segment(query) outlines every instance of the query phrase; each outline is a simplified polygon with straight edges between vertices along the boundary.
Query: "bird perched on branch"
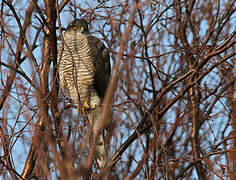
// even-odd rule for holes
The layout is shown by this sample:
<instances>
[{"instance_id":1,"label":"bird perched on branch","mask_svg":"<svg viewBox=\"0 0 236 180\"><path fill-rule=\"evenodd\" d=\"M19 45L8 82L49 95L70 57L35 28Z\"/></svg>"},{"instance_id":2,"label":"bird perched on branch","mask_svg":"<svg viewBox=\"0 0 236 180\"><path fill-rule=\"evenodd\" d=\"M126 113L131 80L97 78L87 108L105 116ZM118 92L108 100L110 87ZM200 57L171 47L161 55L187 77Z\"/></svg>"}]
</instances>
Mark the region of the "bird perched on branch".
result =
<instances>
[{"instance_id":1,"label":"bird perched on branch","mask_svg":"<svg viewBox=\"0 0 236 180\"><path fill-rule=\"evenodd\" d=\"M64 41L59 45L58 52L58 67L60 83L61 88L67 91L71 97L74 103L78 104L78 111L82 111L87 112L90 125L92 129L94 135L100 125L99 124L98 120L100 116L102 107L103 100L105 96L106 91L109 81L111 71L109 54L107 49L100 39L99 39L89 34L88 23L83 19L77 19L69 23L64 35ZM104 166L106 162L106 152L104 138L104 133L102 132L98 138L98 144L96 149L97 159L98 163L100 167Z\"/></svg>"}]
</instances>

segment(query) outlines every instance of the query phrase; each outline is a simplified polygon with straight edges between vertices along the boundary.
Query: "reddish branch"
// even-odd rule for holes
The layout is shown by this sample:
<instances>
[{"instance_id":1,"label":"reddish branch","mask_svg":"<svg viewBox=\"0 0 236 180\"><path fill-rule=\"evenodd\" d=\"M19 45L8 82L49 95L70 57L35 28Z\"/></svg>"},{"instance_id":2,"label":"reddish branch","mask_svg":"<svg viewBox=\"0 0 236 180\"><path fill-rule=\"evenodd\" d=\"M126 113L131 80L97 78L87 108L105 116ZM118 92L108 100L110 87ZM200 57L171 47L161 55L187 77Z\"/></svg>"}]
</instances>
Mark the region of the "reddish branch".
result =
<instances>
[{"instance_id":1,"label":"reddish branch","mask_svg":"<svg viewBox=\"0 0 236 180\"><path fill-rule=\"evenodd\" d=\"M26 12L26 16L25 17L23 26L20 25L20 22L18 17L17 16L15 17L17 20L18 21L20 34L16 49L15 56L14 68L18 69L23 61L22 62L21 56L23 48L25 37L25 33L30 24L30 20L32 15L32 13L35 7L35 5L34 1L32 1L29 6ZM14 80L16 75L16 71L12 70L11 72L10 70L10 74L7 78L6 85L1 96L0 101L0 108L1 110L11 90L12 86ZM10 8L14 7L11 4L4 0L3 3L6 3ZM14 9L14 8L12 9L13 11Z\"/></svg>"},{"instance_id":2,"label":"reddish branch","mask_svg":"<svg viewBox=\"0 0 236 180\"><path fill-rule=\"evenodd\" d=\"M190 71L178 79L173 82L164 89L162 91L158 97L156 99L150 108L149 109L147 114L146 112L142 120L139 124L137 130L138 128L138 132L134 132L120 147L118 151L113 155L111 160L108 163L108 167L111 166L115 165L127 148L138 138L138 134L142 134L148 131L152 126L152 124L149 118L148 114L152 114L153 110L154 111L158 104L161 100L162 96L167 92L176 84L186 78L190 78L199 72L195 70L190 70ZM211 66L206 72L202 74L193 82L191 82L185 86L181 92L167 104L168 105L158 112L158 119L161 119L170 108L188 92L190 88L198 84L198 81L202 79L215 68L230 58L236 55L236 53L234 53L226 57L217 63ZM217 51L213 51L210 55L206 56L203 60L203 62L210 59L214 55L212 54L216 55L219 54L215 52L222 52L224 51L219 51L217 47ZM227 38L227 43L228 41L227 47L222 47L222 49L221 50L226 48L231 47L236 43L235 40L230 42L229 43ZM236 32L232 33L233 37L235 37L235 33ZM199 70L199 67L196 67L197 70ZM229 38L232 39L231 36Z\"/></svg>"},{"instance_id":3,"label":"reddish branch","mask_svg":"<svg viewBox=\"0 0 236 180\"><path fill-rule=\"evenodd\" d=\"M40 144L35 142L38 137L39 139L39 131L45 131L45 126L46 127L51 127L48 114L49 104L48 105L49 90L49 86L48 82L49 78L50 63L52 58L53 66L53 80L51 98L51 109L56 121L55 122L57 129L60 124L57 121L58 120L56 114L58 114L58 110L57 106L58 102L58 95L57 97L58 92L57 71L57 46L56 41L57 43L56 32L56 14L55 1L45 1L46 7L46 13L47 17L46 22L44 22L47 27L45 31L46 32L43 43L42 58L42 67L39 74L40 76L40 89L42 89L42 96L39 94L36 95L38 100L38 105L40 114L40 118L38 121L39 129L41 130L36 129L33 142L30 149L26 163L23 173L22 172L24 178L28 178L31 174L34 168L38 150L35 146ZM46 153L48 144L44 144L44 148L43 148ZM38 6L36 1L35 3L37 8L39 12L41 12ZM51 133L50 129L46 128L49 130L49 134Z\"/></svg>"},{"instance_id":4,"label":"reddish branch","mask_svg":"<svg viewBox=\"0 0 236 180\"><path fill-rule=\"evenodd\" d=\"M235 137L232 141L232 143L231 148L229 153L230 157L230 161L231 165L230 170L230 179L234 180L235 178L236 180L236 99L235 101L234 97L236 90L236 85L235 81L234 81L228 91L228 101L230 105L231 109L231 124L232 128L231 135Z\"/></svg>"}]
</instances>

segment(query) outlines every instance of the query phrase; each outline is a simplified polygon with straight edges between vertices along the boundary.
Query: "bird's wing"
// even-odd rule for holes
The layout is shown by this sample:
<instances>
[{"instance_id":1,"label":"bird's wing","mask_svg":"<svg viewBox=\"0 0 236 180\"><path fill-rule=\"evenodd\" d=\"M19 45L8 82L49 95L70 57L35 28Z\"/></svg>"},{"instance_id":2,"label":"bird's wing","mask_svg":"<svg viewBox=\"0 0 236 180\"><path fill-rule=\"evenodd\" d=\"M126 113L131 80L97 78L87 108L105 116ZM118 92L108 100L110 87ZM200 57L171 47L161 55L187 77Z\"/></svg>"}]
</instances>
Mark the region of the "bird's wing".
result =
<instances>
[{"instance_id":1,"label":"bird's wing","mask_svg":"<svg viewBox=\"0 0 236 180\"><path fill-rule=\"evenodd\" d=\"M90 35L89 37L88 35L88 44L90 47L91 48L94 61L95 71L94 78L94 82L93 86L99 97L103 99L105 95L107 86L109 82L111 70L109 53L107 49L100 39Z\"/></svg>"}]
</instances>

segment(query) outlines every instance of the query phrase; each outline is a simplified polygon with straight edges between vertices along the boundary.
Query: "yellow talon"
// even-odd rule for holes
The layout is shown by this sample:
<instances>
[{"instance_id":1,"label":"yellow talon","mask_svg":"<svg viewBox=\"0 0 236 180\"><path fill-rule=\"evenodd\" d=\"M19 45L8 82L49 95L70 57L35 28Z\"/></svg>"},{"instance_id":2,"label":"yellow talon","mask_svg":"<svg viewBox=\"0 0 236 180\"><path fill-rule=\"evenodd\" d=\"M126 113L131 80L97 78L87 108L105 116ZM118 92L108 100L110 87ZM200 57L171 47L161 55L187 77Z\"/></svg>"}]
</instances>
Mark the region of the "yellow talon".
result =
<instances>
[{"instance_id":1,"label":"yellow talon","mask_svg":"<svg viewBox=\"0 0 236 180\"><path fill-rule=\"evenodd\" d=\"M88 98L89 99L87 96L84 102L83 107L88 110L89 110L90 106L89 108Z\"/></svg>"},{"instance_id":2,"label":"yellow talon","mask_svg":"<svg viewBox=\"0 0 236 180\"><path fill-rule=\"evenodd\" d=\"M86 113L85 109L82 104L82 110L81 111L84 115ZM80 105L78 105L77 108L77 112L80 113Z\"/></svg>"},{"instance_id":3,"label":"yellow talon","mask_svg":"<svg viewBox=\"0 0 236 180\"><path fill-rule=\"evenodd\" d=\"M83 114L87 114L86 113L89 109L90 108L88 102L88 98L87 96L83 104L82 105L82 111L81 111ZM80 106L78 104L77 108L77 112L80 112Z\"/></svg>"}]
</instances>

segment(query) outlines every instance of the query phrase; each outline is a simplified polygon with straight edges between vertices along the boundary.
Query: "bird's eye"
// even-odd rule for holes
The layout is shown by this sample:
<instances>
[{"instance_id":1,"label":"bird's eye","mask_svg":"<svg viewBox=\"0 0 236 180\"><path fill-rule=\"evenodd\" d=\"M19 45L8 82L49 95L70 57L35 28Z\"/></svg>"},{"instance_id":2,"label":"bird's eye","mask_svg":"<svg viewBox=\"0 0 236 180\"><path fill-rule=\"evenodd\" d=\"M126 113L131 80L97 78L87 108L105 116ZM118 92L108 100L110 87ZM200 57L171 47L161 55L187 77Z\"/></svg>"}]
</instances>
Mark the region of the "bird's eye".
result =
<instances>
[{"instance_id":1,"label":"bird's eye","mask_svg":"<svg viewBox=\"0 0 236 180\"><path fill-rule=\"evenodd\" d=\"M74 26L73 29L75 31L79 28L76 26Z\"/></svg>"},{"instance_id":2,"label":"bird's eye","mask_svg":"<svg viewBox=\"0 0 236 180\"><path fill-rule=\"evenodd\" d=\"M79 27L81 33L82 32L84 31L84 27Z\"/></svg>"}]
</instances>

